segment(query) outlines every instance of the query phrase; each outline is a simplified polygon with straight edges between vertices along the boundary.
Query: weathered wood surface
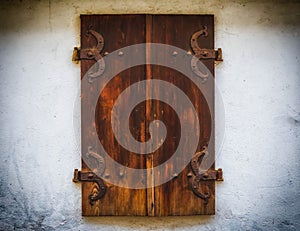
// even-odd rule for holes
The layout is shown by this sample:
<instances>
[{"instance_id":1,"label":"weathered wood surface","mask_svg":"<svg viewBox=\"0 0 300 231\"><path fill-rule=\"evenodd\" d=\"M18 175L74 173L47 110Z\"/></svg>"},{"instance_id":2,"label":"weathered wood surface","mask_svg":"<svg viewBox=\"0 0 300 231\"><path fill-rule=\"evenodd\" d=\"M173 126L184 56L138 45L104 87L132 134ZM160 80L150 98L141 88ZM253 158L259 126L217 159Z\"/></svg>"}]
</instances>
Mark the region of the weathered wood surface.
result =
<instances>
[{"instance_id":1,"label":"weathered wood surface","mask_svg":"<svg viewBox=\"0 0 300 231\"><path fill-rule=\"evenodd\" d=\"M91 144L97 150L100 141L109 155L121 164L133 168L152 168L168 160L175 151L180 139L180 123L175 111L169 105L157 100L148 100L138 105L132 113L129 122L132 135L139 141L146 141L149 137L148 124L155 119L163 121L167 128L168 134L163 146L150 155L140 155L127 151L115 139L111 126L111 110L116 99L123 90L136 82L146 79L159 79L167 81L177 86L186 93L197 111L200 122L200 138L198 146L198 151L209 142L214 142L213 126L207 103L199 89L186 77L177 71L161 66L144 65L131 68L124 71L113 78L106 87L100 96L96 96L97 84L92 84L81 89L82 95L81 102L82 130L82 153L85 154ZM178 215L215 214L215 185L214 181L201 183L201 191L210 193L211 197L208 204L194 194L191 188L191 179L186 176L191 170L188 165L177 177L162 185L154 188L154 183L151 175L140 177L148 183L148 189L128 189L115 186L106 182L108 188L104 197L93 206L89 204L88 195L95 189L96 185L92 183L82 183L82 214L86 216L111 215L128 215L155 216ZM111 52L126 46L145 42L162 43L175 46L187 51L191 50L190 45L190 37L204 25L208 27L209 37L199 38L199 42L203 48L214 49L214 20L212 15L201 16L197 15L82 15L81 20L81 48L87 48L93 46L95 41L92 37L86 36L86 32L90 27L103 35L105 44L103 52ZM81 74L82 78L95 61L82 60L81 65ZM159 97L160 89L145 89L146 95ZM203 61L213 74L214 72L214 60ZM95 112L89 98L95 96L99 98ZM151 52L150 48L146 46L145 60L149 58ZM89 170L86 164L82 161L82 171ZM95 120L90 119L89 113L95 113ZM125 176L119 179L126 182L130 180ZM208 89L212 97L214 97L214 89ZM210 155L214 155L214 147L209 150ZM93 126L96 126L97 134L93 134ZM122 171L122 169L116 169L113 171ZM118 65L117 61L112 65ZM178 158L177 162L183 161Z\"/></svg>"}]
</instances>

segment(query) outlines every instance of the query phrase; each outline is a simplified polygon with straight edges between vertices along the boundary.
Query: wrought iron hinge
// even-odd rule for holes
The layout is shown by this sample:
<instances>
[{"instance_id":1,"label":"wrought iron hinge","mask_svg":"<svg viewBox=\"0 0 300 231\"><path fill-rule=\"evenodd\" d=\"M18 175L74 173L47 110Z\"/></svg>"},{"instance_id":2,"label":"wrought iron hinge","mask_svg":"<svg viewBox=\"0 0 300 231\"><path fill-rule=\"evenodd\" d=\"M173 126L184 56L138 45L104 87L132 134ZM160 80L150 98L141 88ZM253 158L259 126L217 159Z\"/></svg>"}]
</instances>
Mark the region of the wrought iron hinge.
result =
<instances>
[{"instance_id":1,"label":"wrought iron hinge","mask_svg":"<svg viewBox=\"0 0 300 231\"><path fill-rule=\"evenodd\" d=\"M86 32L86 36L90 36L92 35L95 39L97 44L93 47L84 49L80 49L79 47L74 47L72 59L72 61L89 60L95 60L98 64L97 70L92 73L89 73L89 77L94 78L98 77L103 74L105 67L105 63L103 58L101 54L102 51L104 46L104 41L103 36L99 33L91 29L90 29Z\"/></svg>"},{"instance_id":2,"label":"wrought iron hinge","mask_svg":"<svg viewBox=\"0 0 300 231\"><path fill-rule=\"evenodd\" d=\"M97 184L97 192L92 193L89 195L90 205L94 205L95 202L100 199L105 195L107 188L102 179L99 177L93 172L84 172L80 171L77 169L75 169L74 172L73 182L77 183L80 182L93 182Z\"/></svg>"},{"instance_id":3,"label":"wrought iron hinge","mask_svg":"<svg viewBox=\"0 0 300 231\"><path fill-rule=\"evenodd\" d=\"M191 65L193 72L197 75L202 78L207 78L209 74L202 71L197 64L198 60L205 59L212 59L216 61L223 61L222 56L222 50L221 48L215 49L217 50L211 49L201 48L198 42L198 38L201 36L207 37L208 33L207 26L205 26L200 30L194 33L191 38L190 44L192 49L194 53L194 56L191 61Z\"/></svg>"},{"instance_id":4,"label":"wrought iron hinge","mask_svg":"<svg viewBox=\"0 0 300 231\"><path fill-rule=\"evenodd\" d=\"M95 202L100 199L104 196L107 190L107 187L104 182L100 176L103 176L103 174L105 170L105 161L103 157L93 150L92 146L89 146L86 154L84 159L86 164L87 162L89 167L90 166L93 171L88 171L84 172L80 171L77 169L74 170L74 173L73 182L77 183L80 182L91 182L96 183L96 190L94 190L89 194L90 205L94 205Z\"/></svg>"},{"instance_id":5,"label":"wrought iron hinge","mask_svg":"<svg viewBox=\"0 0 300 231\"><path fill-rule=\"evenodd\" d=\"M206 171L201 171L200 168L201 163L205 155L208 155L208 152L207 147L204 147L202 151L196 153L193 157L190 163L191 168L192 172L188 173L187 177L192 177L192 190L196 196L197 196L204 200L205 205L209 202L210 195L211 196L209 192L200 192L200 189L201 181L223 181L223 172L221 168L217 169L218 170L209 169Z\"/></svg>"}]
</instances>

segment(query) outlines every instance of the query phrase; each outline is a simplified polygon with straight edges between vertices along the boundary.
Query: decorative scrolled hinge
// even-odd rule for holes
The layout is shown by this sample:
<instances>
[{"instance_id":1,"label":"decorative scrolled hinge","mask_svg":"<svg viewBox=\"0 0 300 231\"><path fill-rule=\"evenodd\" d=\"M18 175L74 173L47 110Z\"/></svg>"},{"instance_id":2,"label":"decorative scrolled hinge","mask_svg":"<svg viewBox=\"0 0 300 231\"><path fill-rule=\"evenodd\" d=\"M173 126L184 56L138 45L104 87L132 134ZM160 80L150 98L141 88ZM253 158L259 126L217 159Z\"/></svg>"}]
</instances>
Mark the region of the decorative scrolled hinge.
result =
<instances>
[{"instance_id":1,"label":"decorative scrolled hinge","mask_svg":"<svg viewBox=\"0 0 300 231\"><path fill-rule=\"evenodd\" d=\"M204 192L204 193L199 191L200 189L199 184L201 184L201 181L223 181L223 172L221 168L217 169L218 170L208 169L206 172L200 171L200 167L202 160L206 154L207 156L208 154L207 147L204 147L202 151L196 153L193 157L190 163L191 168L193 172L188 174L188 177L192 177L192 191L193 191L195 195L204 200L205 205L209 202L210 195L211 196L209 192Z\"/></svg>"},{"instance_id":2,"label":"decorative scrolled hinge","mask_svg":"<svg viewBox=\"0 0 300 231\"><path fill-rule=\"evenodd\" d=\"M93 151L91 146L89 147L88 148L88 152L86 153L86 157L88 158L92 158L96 161L97 165L94 169L93 171L82 172L77 169L74 170L74 173L73 182L77 183L80 182L92 182L97 184L97 188L90 193L89 198L90 205L93 206L96 201L101 199L105 194L107 190L107 187L104 182L100 176L102 176L105 170L105 163L104 158L97 153Z\"/></svg>"},{"instance_id":3,"label":"decorative scrolled hinge","mask_svg":"<svg viewBox=\"0 0 300 231\"><path fill-rule=\"evenodd\" d=\"M94 205L94 203L98 200L99 200L105 195L107 188L102 179L99 177L93 172L84 172L80 171L77 169L74 170L74 175L73 182L77 183L80 182L93 182L97 184L97 192L95 193L91 193L89 196L90 205Z\"/></svg>"},{"instance_id":4,"label":"decorative scrolled hinge","mask_svg":"<svg viewBox=\"0 0 300 231\"><path fill-rule=\"evenodd\" d=\"M97 70L92 73L89 73L89 77L92 78L96 78L102 75L105 69L105 63L103 58L101 54L100 53L102 52L104 45L104 39L102 35L94 30L90 29L86 32L87 37L92 35L95 38L96 42L95 46L91 48L81 49L78 47L74 47L72 59L72 61L89 60L95 60L98 64Z\"/></svg>"},{"instance_id":5,"label":"decorative scrolled hinge","mask_svg":"<svg viewBox=\"0 0 300 231\"><path fill-rule=\"evenodd\" d=\"M222 56L222 50L221 48L215 49L217 50L211 49L200 48L198 41L198 38L201 36L207 37L208 33L207 26L203 26L203 29L200 30L194 33L191 38L190 43L192 49L194 53L194 56L191 61L191 65L193 72L197 75L202 78L206 78L208 77L208 73L204 73L199 67L197 64L198 61L202 59L212 59L216 61L223 61Z\"/></svg>"}]
</instances>

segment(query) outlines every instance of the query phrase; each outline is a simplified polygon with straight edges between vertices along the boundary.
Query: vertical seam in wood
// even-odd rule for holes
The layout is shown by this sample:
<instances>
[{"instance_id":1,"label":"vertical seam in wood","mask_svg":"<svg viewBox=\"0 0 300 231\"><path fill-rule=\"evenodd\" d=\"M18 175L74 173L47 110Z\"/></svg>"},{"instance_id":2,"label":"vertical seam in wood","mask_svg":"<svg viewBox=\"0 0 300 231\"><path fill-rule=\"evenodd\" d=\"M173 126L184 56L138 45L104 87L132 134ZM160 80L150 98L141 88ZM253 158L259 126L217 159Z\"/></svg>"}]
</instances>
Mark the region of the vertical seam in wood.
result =
<instances>
[{"instance_id":1,"label":"vertical seam in wood","mask_svg":"<svg viewBox=\"0 0 300 231\"><path fill-rule=\"evenodd\" d=\"M154 216L155 214L155 208L154 201L155 197L154 193L155 193L154 187L153 160L153 154L148 154L146 158L146 163L147 173L147 215L150 216ZM150 42L151 44L152 38L152 15L146 15L146 24L145 28L146 40L146 63L150 62L151 49ZM146 116L145 114L146 122L146 126L144 127L149 128L148 124L151 118L151 106L152 108L151 100L147 100L146 103ZM152 79L152 69L151 64L146 64L146 80L148 80ZM151 99L151 89L147 84L146 87L146 96ZM146 130L145 128L145 132L146 134ZM146 135L145 133L145 137L147 137Z\"/></svg>"}]
</instances>

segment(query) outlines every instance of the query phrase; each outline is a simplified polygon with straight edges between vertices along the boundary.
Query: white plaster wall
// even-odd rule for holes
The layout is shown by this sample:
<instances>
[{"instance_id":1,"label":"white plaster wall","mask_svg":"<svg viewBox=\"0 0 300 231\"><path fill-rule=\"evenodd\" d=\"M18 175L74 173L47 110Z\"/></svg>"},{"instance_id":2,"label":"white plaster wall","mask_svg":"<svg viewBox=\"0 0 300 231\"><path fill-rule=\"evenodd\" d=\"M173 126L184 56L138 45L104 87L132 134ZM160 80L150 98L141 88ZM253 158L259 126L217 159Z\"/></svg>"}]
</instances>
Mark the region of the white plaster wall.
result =
<instances>
[{"instance_id":1,"label":"white plaster wall","mask_svg":"<svg viewBox=\"0 0 300 231\"><path fill-rule=\"evenodd\" d=\"M300 1L202 1L198 0L154 1L127 0L123 1L26 1L1 1L0 6L0 130L0 230L22 229L27 230L226 230L300 230L300 137ZM216 67L217 82L222 94L226 114L225 119L226 132L222 152L216 164L224 169L225 182L217 185L217 216L151 218L135 217L115 217L81 218L81 187L72 183L73 168L80 168L80 156L77 132L79 128L78 119L78 94L80 66L71 62L71 58L73 46L79 45L79 15L89 13L160 13L215 14L216 47L222 47L225 61ZM225 118L218 118L218 123Z\"/></svg>"}]
</instances>

